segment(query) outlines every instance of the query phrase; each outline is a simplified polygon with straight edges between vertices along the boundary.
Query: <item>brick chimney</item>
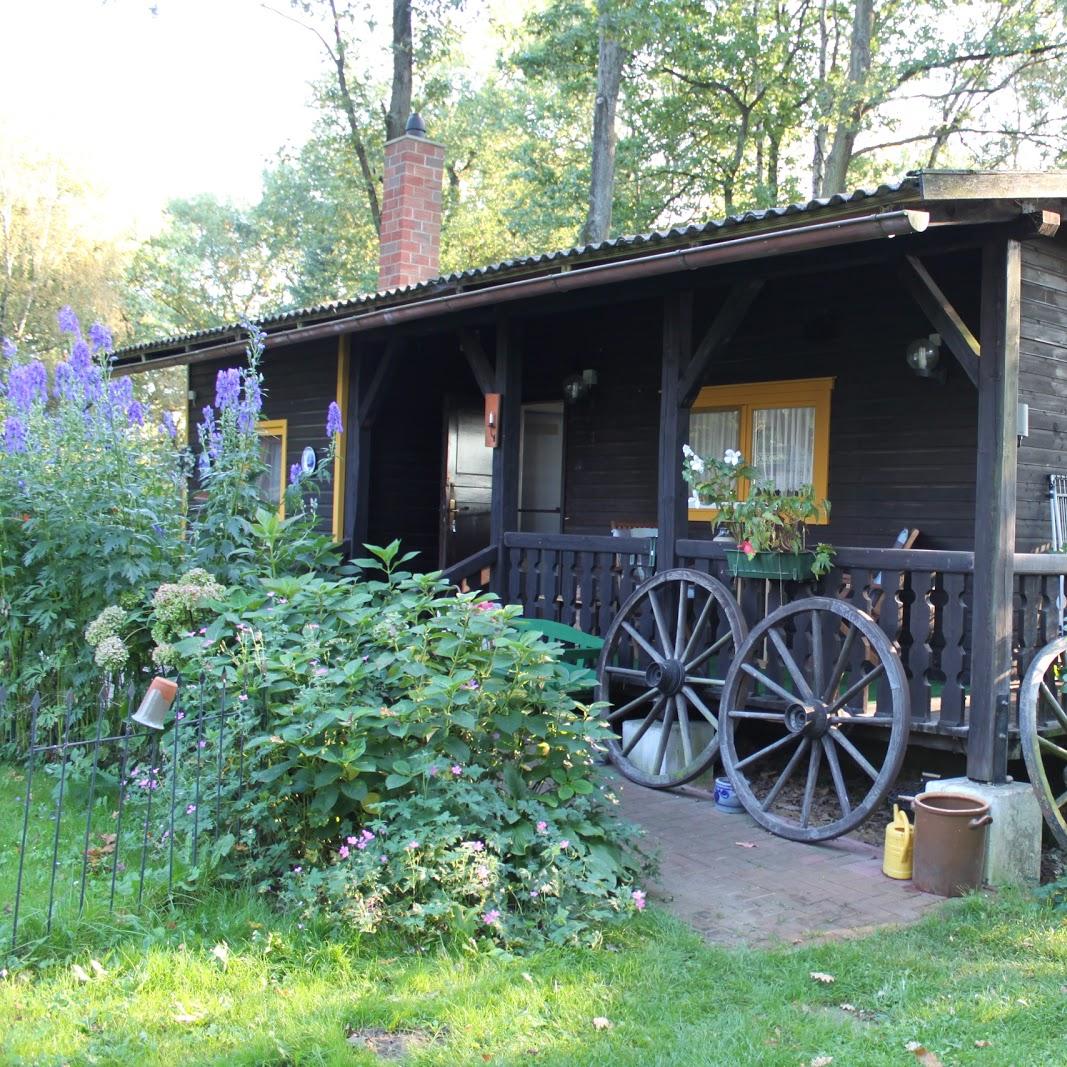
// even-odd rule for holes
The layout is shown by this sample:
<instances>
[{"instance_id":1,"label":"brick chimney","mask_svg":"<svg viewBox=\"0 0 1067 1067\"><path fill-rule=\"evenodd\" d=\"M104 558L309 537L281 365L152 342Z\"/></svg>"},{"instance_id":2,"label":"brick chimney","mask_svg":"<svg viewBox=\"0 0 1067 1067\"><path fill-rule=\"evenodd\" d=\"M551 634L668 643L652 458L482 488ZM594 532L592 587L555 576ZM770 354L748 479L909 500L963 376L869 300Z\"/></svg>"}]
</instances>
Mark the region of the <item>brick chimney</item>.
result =
<instances>
[{"instance_id":1,"label":"brick chimney","mask_svg":"<svg viewBox=\"0 0 1067 1067\"><path fill-rule=\"evenodd\" d=\"M410 285L439 275L439 254L444 148L441 144L428 140L422 118L416 113L409 118L404 134L385 144L383 190L381 218L378 287L380 291Z\"/></svg>"}]
</instances>

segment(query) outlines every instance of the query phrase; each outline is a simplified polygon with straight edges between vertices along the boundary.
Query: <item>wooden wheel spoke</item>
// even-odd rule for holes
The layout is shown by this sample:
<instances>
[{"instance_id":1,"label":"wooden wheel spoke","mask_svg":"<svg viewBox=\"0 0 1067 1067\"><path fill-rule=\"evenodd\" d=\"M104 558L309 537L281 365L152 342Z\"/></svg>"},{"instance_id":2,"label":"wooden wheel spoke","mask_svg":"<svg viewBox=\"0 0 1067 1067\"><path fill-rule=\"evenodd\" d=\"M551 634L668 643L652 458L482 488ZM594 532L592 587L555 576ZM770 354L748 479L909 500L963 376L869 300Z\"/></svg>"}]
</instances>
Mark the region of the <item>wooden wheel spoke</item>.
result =
<instances>
[{"instance_id":1,"label":"wooden wheel spoke","mask_svg":"<svg viewBox=\"0 0 1067 1067\"><path fill-rule=\"evenodd\" d=\"M773 804L784 787L792 776L811 742L807 737L803 737L794 753L767 795L761 803L762 810L768 811Z\"/></svg>"},{"instance_id":2,"label":"wooden wheel spoke","mask_svg":"<svg viewBox=\"0 0 1067 1067\"><path fill-rule=\"evenodd\" d=\"M821 694L825 687L823 656L823 635L819 612L813 609L810 613L811 625L811 647L813 686L815 692Z\"/></svg>"},{"instance_id":3,"label":"wooden wheel spoke","mask_svg":"<svg viewBox=\"0 0 1067 1067\"><path fill-rule=\"evenodd\" d=\"M718 719L714 712L708 707L694 690L688 686L683 686L682 691L686 698L714 728L718 729Z\"/></svg>"},{"instance_id":4,"label":"wooden wheel spoke","mask_svg":"<svg viewBox=\"0 0 1067 1067\"><path fill-rule=\"evenodd\" d=\"M843 816L848 816L852 810L840 764L839 758L834 744L824 736L821 740L823 746L840 807Z\"/></svg>"},{"instance_id":5,"label":"wooden wheel spoke","mask_svg":"<svg viewBox=\"0 0 1067 1067\"><path fill-rule=\"evenodd\" d=\"M1038 743L1042 751L1056 756L1067 763L1067 750L1051 741L1048 737L1038 736Z\"/></svg>"},{"instance_id":6,"label":"wooden wheel spoke","mask_svg":"<svg viewBox=\"0 0 1067 1067\"><path fill-rule=\"evenodd\" d=\"M604 668L605 673L630 681L638 681L642 683L646 683L646 673L640 670L609 665Z\"/></svg>"},{"instance_id":7,"label":"wooden wheel spoke","mask_svg":"<svg viewBox=\"0 0 1067 1067\"><path fill-rule=\"evenodd\" d=\"M627 714L646 702L659 691L655 689L650 689L635 699L630 701L625 705L609 713L606 718L608 722L613 723L625 718Z\"/></svg>"},{"instance_id":8,"label":"wooden wheel spoke","mask_svg":"<svg viewBox=\"0 0 1067 1067\"><path fill-rule=\"evenodd\" d=\"M678 603L676 623L675 640L673 650L674 659L680 659L686 642L685 623L688 605L688 584L684 579L679 582L678 593Z\"/></svg>"},{"instance_id":9,"label":"wooden wheel spoke","mask_svg":"<svg viewBox=\"0 0 1067 1067\"><path fill-rule=\"evenodd\" d=\"M798 699L796 695L790 692L749 663L741 663L741 669L751 677L790 704L796 704Z\"/></svg>"},{"instance_id":10,"label":"wooden wheel spoke","mask_svg":"<svg viewBox=\"0 0 1067 1067\"><path fill-rule=\"evenodd\" d=\"M695 676L686 674L685 679L685 683L692 686L695 685L705 687L717 687L721 690L724 683L723 679L709 677Z\"/></svg>"},{"instance_id":11,"label":"wooden wheel spoke","mask_svg":"<svg viewBox=\"0 0 1067 1067\"><path fill-rule=\"evenodd\" d=\"M879 663L876 667L860 678L829 706L827 710L829 714L833 714L845 706L850 699L868 687L871 682L885 673L885 667L884 663Z\"/></svg>"},{"instance_id":12,"label":"wooden wheel spoke","mask_svg":"<svg viewBox=\"0 0 1067 1067\"><path fill-rule=\"evenodd\" d=\"M633 749L655 721L664 705L666 698L661 696L650 711L629 741L624 744L621 750L623 756L628 756Z\"/></svg>"},{"instance_id":13,"label":"wooden wheel spoke","mask_svg":"<svg viewBox=\"0 0 1067 1067\"><path fill-rule=\"evenodd\" d=\"M690 734L690 721L685 697L680 692L674 698L683 752L683 760L686 765L691 764L693 757L692 740Z\"/></svg>"},{"instance_id":14,"label":"wooden wheel spoke","mask_svg":"<svg viewBox=\"0 0 1067 1067\"><path fill-rule=\"evenodd\" d=\"M627 621L622 621L622 627L637 644L657 663L664 663L664 656L642 635Z\"/></svg>"},{"instance_id":15,"label":"wooden wheel spoke","mask_svg":"<svg viewBox=\"0 0 1067 1067\"><path fill-rule=\"evenodd\" d=\"M728 712L729 718L740 719L746 719L767 721L780 723L784 720L782 714L771 711L758 711L743 709L733 709Z\"/></svg>"},{"instance_id":16,"label":"wooden wheel spoke","mask_svg":"<svg viewBox=\"0 0 1067 1067\"><path fill-rule=\"evenodd\" d=\"M835 729L831 729L825 736L830 738L837 744L841 746L873 781L877 781L878 772L848 738Z\"/></svg>"},{"instance_id":17,"label":"wooden wheel spoke","mask_svg":"<svg viewBox=\"0 0 1067 1067\"><path fill-rule=\"evenodd\" d=\"M709 593L706 602L690 635L681 657L682 663L687 663L697 643L699 636L705 628L711 609L716 603L714 596Z\"/></svg>"},{"instance_id":18,"label":"wooden wheel spoke","mask_svg":"<svg viewBox=\"0 0 1067 1067\"><path fill-rule=\"evenodd\" d=\"M647 594L651 606L656 629L663 656L669 659L672 651L672 645L659 598L655 589L649 589Z\"/></svg>"},{"instance_id":19,"label":"wooden wheel spoke","mask_svg":"<svg viewBox=\"0 0 1067 1067\"><path fill-rule=\"evenodd\" d=\"M822 753L822 745L816 744L811 747L808 772L802 804L801 817L801 827L806 829L810 821L811 809L818 777Z\"/></svg>"},{"instance_id":20,"label":"wooden wheel spoke","mask_svg":"<svg viewBox=\"0 0 1067 1067\"><path fill-rule=\"evenodd\" d=\"M796 738L796 734L790 733L739 761L735 765L737 769L741 769L781 748Z\"/></svg>"},{"instance_id":21,"label":"wooden wheel spoke","mask_svg":"<svg viewBox=\"0 0 1067 1067\"><path fill-rule=\"evenodd\" d=\"M1061 703L1056 697L1044 679L1041 680L1041 691L1051 705L1053 713L1063 727L1067 730L1067 715Z\"/></svg>"},{"instance_id":22,"label":"wooden wheel spoke","mask_svg":"<svg viewBox=\"0 0 1067 1067\"><path fill-rule=\"evenodd\" d=\"M668 743L673 726L676 712L674 699L669 699L664 717L660 727L660 735L653 764L654 773L661 775L664 773L663 768L666 758Z\"/></svg>"},{"instance_id":23,"label":"wooden wheel spoke","mask_svg":"<svg viewBox=\"0 0 1067 1067\"><path fill-rule=\"evenodd\" d=\"M851 623L825 687L822 691L821 698L824 703L829 701L834 694L843 676L857 631L856 625Z\"/></svg>"},{"instance_id":24,"label":"wooden wheel spoke","mask_svg":"<svg viewBox=\"0 0 1067 1067\"><path fill-rule=\"evenodd\" d=\"M772 626L767 632L789 674L798 690L804 699L810 702L814 702L814 695L803 673L787 647L784 639L778 629Z\"/></svg>"},{"instance_id":25,"label":"wooden wheel spoke","mask_svg":"<svg viewBox=\"0 0 1067 1067\"><path fill-rule=\"evenodd\" d=\"M1058 809L1062 809L1067 802L1067 790L1058 797L1054 799L1054 804Z\"/></svg>"},{"instance_id":26,"label":"wooden wheel spoke","mask_svg":"<svg viewBox=\"0 0 1067 1067\"><path fill-rule=\"evenodd\" d=\"M726 645L733 640L733 634L728 631L693 660L688 659L688 651L682 656L686 671L695 670Z\"/></svg>"}]
</instances>

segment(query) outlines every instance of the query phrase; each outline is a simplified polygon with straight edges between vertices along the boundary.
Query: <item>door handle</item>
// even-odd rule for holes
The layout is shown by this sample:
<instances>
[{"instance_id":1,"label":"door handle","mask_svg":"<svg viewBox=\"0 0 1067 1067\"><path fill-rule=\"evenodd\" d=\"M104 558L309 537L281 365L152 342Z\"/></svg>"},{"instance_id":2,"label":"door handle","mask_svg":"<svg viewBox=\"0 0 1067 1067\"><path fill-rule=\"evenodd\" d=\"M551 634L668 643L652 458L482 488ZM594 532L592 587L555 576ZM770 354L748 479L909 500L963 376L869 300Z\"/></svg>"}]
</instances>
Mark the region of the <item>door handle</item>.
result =
<instances>
[{"instance_id":1,"label":"door handle","mask_svg":"<svg viewBox=\"0 0 1067 1067\"><path fill-rule=\"evenodd\" d=\"M453 483L449 482L447 486L448 501L447 504L447 511L449 528L451 533L456 533L456 520L458 512L458 507L455 492L455 487Z\"/></svg>"}]
</instances>

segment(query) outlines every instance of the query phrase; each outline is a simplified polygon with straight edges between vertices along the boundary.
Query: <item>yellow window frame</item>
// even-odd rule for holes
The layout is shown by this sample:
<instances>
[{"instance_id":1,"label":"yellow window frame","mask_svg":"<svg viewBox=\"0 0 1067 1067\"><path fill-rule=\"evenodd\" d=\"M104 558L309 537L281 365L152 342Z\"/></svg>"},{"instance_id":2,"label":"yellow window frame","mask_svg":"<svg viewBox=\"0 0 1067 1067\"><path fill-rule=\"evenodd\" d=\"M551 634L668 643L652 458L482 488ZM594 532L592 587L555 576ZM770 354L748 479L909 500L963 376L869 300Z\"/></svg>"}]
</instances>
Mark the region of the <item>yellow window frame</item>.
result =
<instances>
[{"instance_id":1,"label":"yellow window frame","mask_svg":"<svg viewBox=\"0 0 1067 1067\"><path fill-rule=\"evenodd\" d=\"M813 456L813 485L816 498L824 501L828 496L830 408L834 377L796 379L711 386L701 389L692 407L692 414L711 411L734 410L739 411L739 449L747 462L753 454L753 410L768 408L815 407L815 426ZM688 518L695 521L715 521L717 509L689 507ZM747 497L749 482L743 478L738 483L739 496ZM828 516L822 515L814 524L828 523Z\"/></svg>"},{"instance_id":2,"label":"yellow window frame","mask_svg":"<svg viewBox=\"0 0 1067 1067\"><path fill-rule=\"evenodd\" d=\"M287 419L260 420L256 425L257 434L261 436L281 437L281 460L280 497L278 503L278 517L285 519L285 493L287 485L287 467L288 463L287 444Z\"/></svg>"}]
</instances>

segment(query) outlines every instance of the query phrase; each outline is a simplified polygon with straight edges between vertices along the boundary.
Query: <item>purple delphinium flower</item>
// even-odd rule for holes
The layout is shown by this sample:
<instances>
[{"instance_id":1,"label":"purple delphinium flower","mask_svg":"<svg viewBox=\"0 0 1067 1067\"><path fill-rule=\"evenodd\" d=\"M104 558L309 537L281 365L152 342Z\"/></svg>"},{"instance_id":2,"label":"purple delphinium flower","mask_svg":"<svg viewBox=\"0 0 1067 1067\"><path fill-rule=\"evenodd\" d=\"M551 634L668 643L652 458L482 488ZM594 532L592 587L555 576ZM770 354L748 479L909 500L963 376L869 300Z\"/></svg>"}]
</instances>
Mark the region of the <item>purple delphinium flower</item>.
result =
<instances>
[{"instance_id":1,"label":"purple delphinium flower","mask_svg":"<svg viewBox=\"0 0 1067 1067\"><path fill-rule=\"evenodd\" d=\"M65 399L71 397L74 386L74 373L69 363L61 362L56 365L54 373L54 394L57 399Z\"/></svg>"},{"instance_id":2,"label":"purple delphinium flower","mask_svg":"<svg viewBox=\"0 0 1067 1067\"><path fill-rule=\"evenodd\" d=\"M89 337L94 352L106 351L110 351L113 345L113 338L111 333L106 326L98 322L90 326Z\"/></svg>"},{"instance_id":3,"label":"purple delphinium flower","mask_svg":"<svg viewBox=\"0 0 1067 1067\"><path fill-rule=\"evenodd\" d=\"M77 316L70 306L66 305L60 309L57 315L57 321L61 331L76 336L80 336L81 332L80 324Z\"/></svg>"},{"instance_id":4,"label":"purple delphinium flower","mask_svg":"<svg viewBox=\"0 0 1067 1067\"><path fill-rule=\"evenodd\" d=\"M128 377L120 377L110 382L108 388L109 399L113 407L125 414L129 409L134 400L132 379Z\"/></svg>"},{"instance_id":5,"label":"purple delphinium flower","mask_svg":"<svg viewBox=\"0 0 1067 1067\"><path fill-rule=\"evenodd\" d=\"M144 405L140 401L134 400L129 405L126 412L128 421L131 426L142 426L145 420L146 412Z\"/></svg>"},{"instance_id":6,"label":"purple delphinium flower","mask_svg":"<svg viewBox=\"0 0 1067 1067\"><path fill-rule=\"evenodd\" d=\"M198 458L198 471L201 479L205 478L210 473L211 469L210 456L205 452L201 452Z\"/></svg>"},{"instance_id":7,"label":"purple delphinium flower","mask_svg":"<svg viewBox=\"0 0 1067 1067\"><path fill-rule=\"evenodd\" d=\"M301 479L302 471L301 465L299 463L295 463L290 467L289 479L290 485L297 485Z\"/></svg>"},{"instance_id":8,"label":"purple delphinium flower","mask_svg":"<svg viewBox=\"0 0 1067 1067\"><path fill-rule=\"evenodd\" d=\"M9 360L14 358L17 352L17 347L14 341L4 336L0 341L0 351L5 359Z\"/></svg>"},{"instance_id":9,"label":"purple delphinium flower","mask_svg":"<svg viewBox=\"0 0 1067 1067\"><path fill-rule=\"evenodd\" d=\"M70 364L76 376L83 384L93 377L93 366L92 359L88 344L83 340L79 339L71 347Z\"/></svg>"},{"instance_id":10,"label":"purple delphinium flower","mask_svg":"<svg viewBox=\"0 0 1067 1067\"><path fill-rule=\"evenodd\" d=\"M29 363L13 367L8 379L8 396L13 405L25 412L29 410L36 400L47 401L47 371L41 361L35 360Z\"/></svg>"},{"instance_id":11,"label":"purple delphinium flower","mask_svg":"<svg viewBox=\"0 0 1067 1067\"><path fill-rule=\"evenodd\" d=\"M23 453L27 452L27 435L25 423L19 418L13 415L6 418L4 426L4 451L9 454Z\"/></svg>"},{"instance_id":12,"label":"purple delphinium flower","mask_svg":"<svg viewBox=\"0 0 1067 1067\"><path fill-rule=\"evenodd\" d=\"M326 433L328 437L344 433L340 409L335 401L330 403L328 410L326 426Z\"/></svg>"},{"instance_id":13,"label":"purple delphinium flower","mask_svg":"<svg viewBox=\"0 0 1067 1067\"><path fill-rule=\"evenodd\" d=\"M237 421L237 427L239 432L243 435L249 435L255 431L256 421L256 413L245 404L242 404L238 410Z\"/></svg>"},{"instance_id":14,"label":"purple delphinium flower","mask_svg":"<svg viewBox=\"0 0 1067 1067\"><path fill-rule=\"evenodd\" d=\"M236 406L240 398L241 382L240 370L234 368L220 370L217 375L216 384L215 405L220 411L224 411L232 406Z\"/></svg>"},{"instance_id":15,"label":"purple delphinium flower","mask_svg":"<svg viewBox=\"0 0 1067 1067\"><path fill-rule=\"evenodd\" d=\"M164 411L162 419L161 432L166 432L172 440L176 438L177 434L177 426L173 414L169 411Z\"/></svg>"},{"instance_id":16,"label":"purple delphinium flower","mask_svg":"<svg viewBox=\"0 0 1067 1067\"><path fill-rule=\"evenodd\" d=\"M202 430L209 434L213 433L215 429L215 419L213 409L209 404L202 409L202 421L201 426Z\"/></svg>"},{"instance_id":17,"label":"purple delphinium flower","mask_svg":"<svg viewBox=\"0 0 1067 1067\"><path fill-rule=\"evenodd\" d=\"M256 374L250 373L246 375L244 382L244 395L246 408L254 414L252 415L258 415L262 407L262 396L259 378Z\"/></svg>"}]
</instances>

